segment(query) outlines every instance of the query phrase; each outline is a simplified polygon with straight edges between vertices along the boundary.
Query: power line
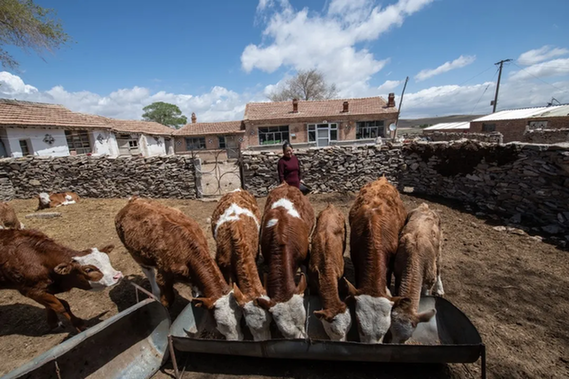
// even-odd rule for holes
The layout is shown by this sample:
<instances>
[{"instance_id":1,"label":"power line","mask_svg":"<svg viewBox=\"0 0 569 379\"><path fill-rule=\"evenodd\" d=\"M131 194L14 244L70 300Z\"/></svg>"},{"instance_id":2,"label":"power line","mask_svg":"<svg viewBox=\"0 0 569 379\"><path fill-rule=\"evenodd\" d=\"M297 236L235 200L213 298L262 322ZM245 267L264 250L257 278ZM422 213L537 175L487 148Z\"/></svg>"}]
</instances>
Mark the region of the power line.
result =
<instances>
[{"instance_id":1,"label":"power line","mask_svg":"<svg viewBox=\"0 0 569 379\"><path fill-rule=\"evenodd\" d=\"M489 87L492 83L489 83L486 87L482 94L478 100L471 113L471 115L473 114L479 103L482 98L488 89ZM492 77L492 81L498 72L498 68Z\"/></svg>"},{"instance_id":2,"label":"power line","mask_svg":"<svg viewBox=\"0 0 569 379\"><path fill-rule=\"evenodd\" d=\"M551 86L562 93L569 91L569 90L563 90L550 83L545 81L537 76L528 71L514 63L512 63L513 65L530 75L544 83L549 85Z\"/></svg>"}]
</instances>

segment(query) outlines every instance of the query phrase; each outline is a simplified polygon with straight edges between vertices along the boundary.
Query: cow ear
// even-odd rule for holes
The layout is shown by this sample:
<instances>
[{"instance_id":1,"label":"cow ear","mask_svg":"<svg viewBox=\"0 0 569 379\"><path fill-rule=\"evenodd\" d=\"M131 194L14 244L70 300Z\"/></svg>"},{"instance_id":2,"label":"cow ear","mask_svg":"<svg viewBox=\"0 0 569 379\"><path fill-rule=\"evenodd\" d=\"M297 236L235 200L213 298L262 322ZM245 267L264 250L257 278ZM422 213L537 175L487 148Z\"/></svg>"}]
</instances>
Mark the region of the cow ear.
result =
<instances>
[{"instance_id":1,"label":"cow ear","mask_svg":"<svg viewBox=\"0 0 569 379\"><path fill-rule=\"evenodd\" d=\"M110 244L100 249L97 249L101 252L105 252L104 253L108 254L116 247L112 244Z\"/></svg>"},{"instance_id":2,"label":"cow ear","mask_svg":"<svg viewBox=\"0 0 569 379\"><path fill-rule=\"evenodd\" d=\"M296 294L303 295L307 287L307 284L306 277L302 272L300 280L296 288Z\"/></svg>"},{"instance_id":3,"label":"cow ear","mask_svg":"<svg viewBox=\"0 0 569 379\"><path fill-rule=\"evenodd\" d=\"M358 290L344 277L344 280L347 286L349 295L353 297L358 296L359 294Z\"/></svg>"},{"instance_id":4,"label":"cow ear","mask_svg":"<svg viewBox=\"0 0 569 379\"><path fill-rule=\"evenodd\" d=\"M431 309L431 310L420 313L417 315L419 319L419 322L428 322L436 314L436 310L435 309Z\"/></svg>"},{"instance_id":5,"label":"cow ear","mask_svg":"<svg viewBox=\"0 0 569 379\"><path fill-rule=\"evenodd\" d=\"M324 309L322 310L314 311L314 313L313 313L319 320L323 320L323 319L329 322L332 322L334 317L328 309Z\"/></svg>"},{"instance_id":6,"label":"cow ear","mask_svg":"<svg viewBox=\"0 0 569 379\"><path fill-rule=\"evenodd\" d=\"M70 263L61 263L58 265L53 269L56 274L61 275L66 275L70 274L73 269L73 263L69 262Z\"/></svg>"},{"instance_id":7,"label":"cow ear","mask_svg":"<svg viewBox=\"0 0 569 379\"><path fill-rule=\"evenodd\" d=\"M254 305L268 311L274 306L274 304L272 300L268 300L264 298L258 298L254 300Z\"/></svg>"},{"instance_id":8,"label":"cow ear","mask_svg":"<svg viewBox=\"0 0 569 379\"><path fill-rule=\"evenodd\" d=\"M242 307L246 304L247 300L243 293L242 293L238 287L234 282L233 284L233 292L236 302L237 300L238 305Z\"/></svg>"},{"instance_id":9,"label":"cow ear","mask_svg":"<svg viewBox=\"0 0 569 379\"><path fill-rule=\"evenodd\" d=\"M212 309L214 306L215 301L208 297L201 297L199 298L195 298L192 300L195 306L198 307L203 307L207 309Z\"/></svg>"}]
</instances>

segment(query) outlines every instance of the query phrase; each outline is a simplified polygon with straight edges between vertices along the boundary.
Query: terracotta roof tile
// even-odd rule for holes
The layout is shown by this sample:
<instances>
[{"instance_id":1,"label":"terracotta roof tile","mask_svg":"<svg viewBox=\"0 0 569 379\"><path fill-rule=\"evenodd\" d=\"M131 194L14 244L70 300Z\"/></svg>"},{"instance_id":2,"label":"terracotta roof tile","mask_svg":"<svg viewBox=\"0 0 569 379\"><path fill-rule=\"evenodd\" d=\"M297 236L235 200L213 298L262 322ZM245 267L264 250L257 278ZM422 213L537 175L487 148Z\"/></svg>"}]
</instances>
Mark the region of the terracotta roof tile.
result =
<instances>
[{"instance_id":1,"label":"terracotta roof tile","mask_svg":"<svg viewBox=\"0 0 569 379\"><path fill-rule=\"evenodd\" d=\"M244 130L242 130L242 121L228 121L226 122L198 123L191 123L186 125L182 128L174 132L174 136L191 136L198 135L221 134L235 134L244 133Z\"/></svg>"},{"instance_id":2,"label":"terracotta roof tile","mask_svg":"<svg viewBox=\"0 0 569 379\"><path fill-rule=\"evenodd\" d=\"M382 114L396 113L397 109L394 107L387 108L387 102L381 97L371 97L367 98L336 99L317 101L298 101L298 113L293 113L293 100L281 102L273 102L249 103L246 105L244 119L253 121L254 120L288 119L297 118L320 117L327 117L338 115L359 115ZM343 113L343 104L346 100L349 104L349 112Z\"/></svg>"},{"instance_id":3,"label":"terracotta roof tile","mask_svg":"<svg viewBox=\"0 0 569 379\"><path fill-rule=\"evenodd\" d=\"M0 99L0 125L35 126L49 126L65 128L110 128L108 121L101 117L74 112L60 105L48 104L5 99Z\"/></svg>"},{"instance_id":4,"label":"terracotta roof tile","mask_svg":"<svg viewBox=\"0 0 569 379\"><path fill-rule=\"evenodd\" d=\"M140 120L128 120L108 119L111 125L113 130L118 132L135 133L141 133L153 135L170 135L176 130L174 129L156 122Z\"/></svg>"}]
</instances>

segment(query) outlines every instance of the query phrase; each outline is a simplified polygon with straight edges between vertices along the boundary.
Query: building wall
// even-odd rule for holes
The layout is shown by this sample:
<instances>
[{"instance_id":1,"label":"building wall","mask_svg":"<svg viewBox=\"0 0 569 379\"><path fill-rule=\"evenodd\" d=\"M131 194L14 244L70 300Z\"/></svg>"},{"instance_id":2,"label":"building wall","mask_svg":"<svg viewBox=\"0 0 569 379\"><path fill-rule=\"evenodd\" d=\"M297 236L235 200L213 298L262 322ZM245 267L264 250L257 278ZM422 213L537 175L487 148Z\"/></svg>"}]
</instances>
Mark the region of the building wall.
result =
<instances>
[{"instance_id":1,"label":"building wall","mask_svg":"<svg viewBox=\"0 0 569 379\"><path fill-rule=\"evenodd\" d=\"M167 154L165 145L165 141L163 136L141 135L141 141L140 145L142 150L143 156L149 157L150 156L159 156Z\"/></svg>"},{"instance_id":2,"label":"building wall","mask_svg":"<svg viewBox=\"0 0 569 379\"><path fill-rule=\"evenodd\" d=\"M397 118L397 112L389 114L355 115L339 115L315 118L297 119L289 119L252 121L244 120L245 128L245 132L243 148L258 148L259 144L258 127L283 126L289 125L290 142L293 146L296 144L308 144L308 131L307 124L330 123L338 123L338 140L356 140L356 123L360 121L372 121L379 120L384 122L386 133L389 133L387 128L390 124L395 122ZM262 145L268 149L274 149L269 145Z\"/></svg>"},{"instance_id":3,"label":"building wall","mask_svg":"<svg viewBox=\"0 0 569 379\"><path fill-rule=\"evenodd\" d=\"M109 130L94 130L89 133L90 137L91 145L93 149L93 155L105 155L109 156L114 157L118 156L118 145L114 133ZM103 138L99 138L100 135Z\"/></svg>"},{"instance_id":4,"label":"building wall","mask_svg":"<svg viewBox=\"0 0 569 379\"><path fill-rule=\"evenodd\" d=\"M10 151L12 157L22 157L22 150L19 143L20 140L27 140L31 155L40 156L54 156L58 157L70 155L64 130L60 129L21 128L6 128L6 136L4 142L6 149ZM54 142L50 144L43 141L47 133L54 138Z\"/></svg>"},{"instance_id":5,"label":"building wall","mask_svg":"<svg viewBox=\"0 0 569 379\"><path fill-rule=\"evenodd\" d=\"M529 122L538 121L548 121L547 128L545 129L569 128L569 116L565 116L567 117L537 118L514 120L486 121L488 122L471 122L469 131L476 133L484 133L483 128L484 123L496 125L496 131L503 134L504 143L516 141L525 141L524 135L526 128Z\"/></svg>"}]
</instances>

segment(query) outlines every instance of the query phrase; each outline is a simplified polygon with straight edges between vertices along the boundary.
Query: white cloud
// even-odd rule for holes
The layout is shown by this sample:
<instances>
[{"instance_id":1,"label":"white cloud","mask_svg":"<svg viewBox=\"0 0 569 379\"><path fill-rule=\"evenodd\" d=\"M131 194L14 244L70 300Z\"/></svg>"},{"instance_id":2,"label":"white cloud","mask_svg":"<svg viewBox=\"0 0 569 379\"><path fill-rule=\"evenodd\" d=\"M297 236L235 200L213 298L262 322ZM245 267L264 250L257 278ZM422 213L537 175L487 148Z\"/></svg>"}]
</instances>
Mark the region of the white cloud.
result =
<instances>
[{"instance_id":1,"label":"white cloud","mask_svg":"<svg viewBox=\"0 0 569 379\"><path fill-rule=\"evenodd\" d=\"M518 63L524 65L533 65L537 63L542 62L549 59L569 54L569 49L563 48L556 48L546 45L538 49L530 50L521 54L518 58Z\"/></svg>"},{"instance_id":2,"label":"white cloud","mask_svg":"<svg viewBox=\"0 0 569 379\"><path fill-rule=\"evenodd\" d=\"M196 113L199 122L237 120L242 119L245 104L257 95L240 94L219 86L213 87L210 92L199 95L168 93L164 91L153 93L147 88L135 87L128 89L119 89L105 96L87 91L69 92L61 86L56 86L47 91L41 91L30 85L25 84L20 77L7 72L0 72L0 97L31 101L61 104L74 111L122 119L141 119L143 107L157 101L163 101L178 105L184 114L189 118L192 112Z\"/></svg>"},{"instance_id":3,"label":"white cloud","mask_svg":"<svg viewBox=\"0 0 569 379\"><path fill-rule=\"evenodd\" d=\"M531 79L537 77L541 78L544 77L551 77L569 75L569 57L564 59L557 59L535 64L531 66L525 68L525 69L513 72L510 75L510 79L515 80L524 80Z\"/></svg>"},{"instance_id":4,"label":"white cloud","mask_svg":"<svg viewBox=\"0 0 569 379\"><path fill-rule=\"evenodd\" d=\"M306 8L297 11L285 0L281 0L279 4L270 0L260 0L257 11L272 12L267 19L263 35L263 43L247 45L242 53L241 58L242 68L247 72L257 69L271 73L283 66L298 69L317 68L323 73L328 81L335 83L340 90L339 96L344 97L355 96L362 90L369 91L368 80L388 63L389 59L378 59L365 48L358 49L355 45L360 42L375 40L382 34L394 27L401 26L406 18L429 4L434 0L401 0L384 8L375 5L375 0L332 0L325 11L319 13L310 11Z\"/></svg>"},{"instance_id":5,"label":"white cloud","mask_svg":"<svg viewBox=\"0 0 569 379\"><path fill-rule=\"evenodd\" d=\"M388 92L396 88L400 85L402 81L400 81L386 80L383 84L378 87L377 90L378 92L383 93Z\"/></svg>"},{"instance_id":6,"label":"white cloud","mask_svg":"<svg viewBox=\"0 0 569 379\"><path fill-rule=\"evenodd\" d=\"M461 55L460 57L452 61L453 62L448 61L434 69L425 69L420 71L414 78L418 81L422 81L435 76L455 69L464 67L474 62L476 58L475 56L465 56Z\"/></svg>"}]
</instances>

